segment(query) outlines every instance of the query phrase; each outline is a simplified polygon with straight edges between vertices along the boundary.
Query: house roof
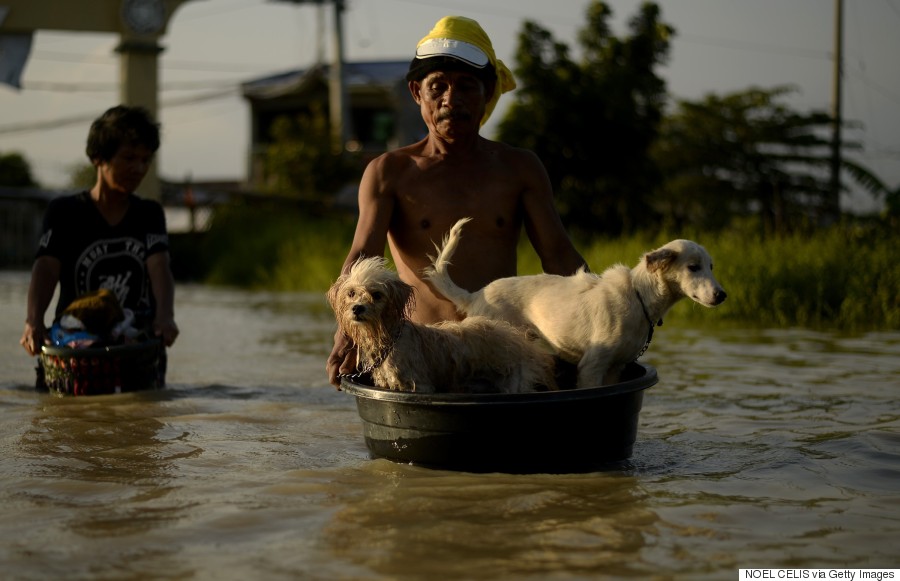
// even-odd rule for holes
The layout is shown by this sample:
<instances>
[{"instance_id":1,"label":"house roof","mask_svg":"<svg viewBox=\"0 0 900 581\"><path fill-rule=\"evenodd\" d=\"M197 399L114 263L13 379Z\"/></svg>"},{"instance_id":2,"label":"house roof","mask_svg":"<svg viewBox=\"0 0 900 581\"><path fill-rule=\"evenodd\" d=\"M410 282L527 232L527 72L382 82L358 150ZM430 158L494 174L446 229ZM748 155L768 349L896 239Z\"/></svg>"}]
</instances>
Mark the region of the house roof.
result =
<instances>
[{"instance_id":1,"label":"house roof","mask_svg":"<svg viewBox=\"0 0 900 581\"><path fill-rule=\"evenodd\" d=\"M296 69L248 81L241 85L243 97L250 100L262 100L275 98L304 91L313 83L319 82L329 74L330 64L320 64L307 69ZM344 62L344 72L348 89L356 87L367 87L378 86L391 87L404 80L409 66L409 60L396 61Z\"/></svg>"}]
</instances>

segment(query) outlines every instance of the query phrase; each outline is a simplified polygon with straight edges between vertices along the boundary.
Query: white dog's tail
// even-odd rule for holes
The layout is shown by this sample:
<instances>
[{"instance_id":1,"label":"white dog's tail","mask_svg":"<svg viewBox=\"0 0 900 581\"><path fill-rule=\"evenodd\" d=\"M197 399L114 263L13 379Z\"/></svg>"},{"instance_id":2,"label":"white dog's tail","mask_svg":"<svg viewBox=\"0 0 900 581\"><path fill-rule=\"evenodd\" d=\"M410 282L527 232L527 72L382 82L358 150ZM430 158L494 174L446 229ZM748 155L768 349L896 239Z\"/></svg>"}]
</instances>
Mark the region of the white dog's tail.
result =
<instances>
[{"instance_id":1,"label":"white dog's tail","mask_svg":"<svg viewBox=\"0 0 900 581\"><path fill-rule=\"evenodd\" d=\"M458 221L445 236L441 247L435 246L438 253L436 257L428 256L432 261L431 266L427 267L423 271L426 279L443 295L454 304L460 313L466 313L472 299L472 293L456 285L450 277L448 271L448 267L461 239L462 227L472 218L463 218Z\"/></svg>"}]
</instances>

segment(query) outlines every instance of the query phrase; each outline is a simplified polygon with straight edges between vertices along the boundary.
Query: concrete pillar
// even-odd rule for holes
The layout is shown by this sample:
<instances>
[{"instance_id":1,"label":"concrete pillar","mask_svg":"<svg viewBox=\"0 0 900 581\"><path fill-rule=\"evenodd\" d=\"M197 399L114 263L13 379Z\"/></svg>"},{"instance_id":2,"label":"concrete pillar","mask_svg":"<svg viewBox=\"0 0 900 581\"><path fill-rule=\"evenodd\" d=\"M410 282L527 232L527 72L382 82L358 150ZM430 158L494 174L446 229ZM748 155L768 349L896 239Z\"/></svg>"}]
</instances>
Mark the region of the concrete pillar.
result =
<instances>
[{"instance_id":1,"label":"concrete pillar","mask_svg":"<svg viewBox=\"0 0 900 581\"><path fill-rule=\"evenodd\" d=\"M159 121L158 92L158 66L159 56L163 49L157 42L157 38L131 38L124 36L116 49L120 56L120 102L127 105L145 107L155 119ZM138 189L138 194L144 197L161 200L161 187L158 170L158 158L154 158L152 166ZM161 147L165 147L164 142Z\"/></svg>"},{"instance_id":2,"label":"concrete pillar","mask_svg":"<svg viewBox=\"0 0 900 581\"><path fill-rule=\"evenodd\" d=\"M122 39L116 50L120 55L120 88L119 103L145 107L155 119L159 121L158 84L159 55L163 50L158 41L165 32L169 21L178 7L188 0L1 0L0 5L9 8L6 18L0 25L0 32L31 32L43 29L118 33ZM161 194L157 163L155 161L138 191L143 196L158 199ZM104 112L98 109L97 116Z\"/></svg>"}]
</instances>

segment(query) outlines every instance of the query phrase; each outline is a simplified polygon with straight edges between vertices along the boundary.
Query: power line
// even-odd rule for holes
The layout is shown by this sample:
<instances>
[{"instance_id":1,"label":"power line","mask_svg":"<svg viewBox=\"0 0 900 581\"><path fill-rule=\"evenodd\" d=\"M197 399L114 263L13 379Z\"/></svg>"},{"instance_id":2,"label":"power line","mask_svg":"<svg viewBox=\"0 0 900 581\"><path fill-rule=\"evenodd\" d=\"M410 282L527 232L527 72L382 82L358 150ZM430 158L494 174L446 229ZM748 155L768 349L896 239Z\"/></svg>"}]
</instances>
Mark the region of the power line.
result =
<instances>
[{"instance_id":1,"label":"power line","mask_svg":"<svg viewBox=\"0 0 900 581\"><path fill-rule=\"evenodd\" d=\"M119 83L86 82L72 83L49 81L26 81L23 85L23 89L31 91L63 92L67 93L82 92L104 92L117 91L121 88ZM235 86L235 82L231 80L223 81L212 81L175 81L164 83L159 87L164 91L189 91L211 89L227 89Z\"/></svg>"},{"instance_id":2,"label":"power line","mask_svg":"<svg viewBox=\"0 0 900 581\"><path fill-rule=\"evenodd\" d=\"M242 63L228 63L204 61L167 60L164 55L161 61L161 69L203 71L213 72L258 73L265 70L270 65L264 64ZM85 53L78 53L40 50L34 52L30 57L39 60L58 62L74 62L86 64L119 65L116 56L101 56Z\"/></svg>"},{"instance_id":3,"label":"power line","mask_svg":"<svg viewBox=\"0 0 900 581\"><path fill-rule=\"evenodd\" d=\"M0 135L18 134L39 131L43 131L90 123L96 118L96 111L89 114L79 114L50 120L0 125ZM237 85L228 90L177 99L164 100L160 105L160 109L172 108L210 101L232 96L237 92Z\"/></svg>"},{"instance_id":4,"label":"power line","mask_svg":"<svg viewBox=\"0 0 900 581\"><path fill-rule=\"evenodd\" d=\"M219 0L219 5L212 9L212 3L197 5L198 11L208 7L211 10L206 10L200 13L191 15L179 15L179 20L187 21L213 17L232 12L258 7L268 3L268 1L252 0L237 0L244 3L242 5L234 6L220 6L225 3Z\"/></svg>"},{"instance_id":5,"label":"power line","mask_svg":"<svg viewBox=\"0 0 900 581\"><path fill-rule=\"evenodd\" d=\"M674 37L674 43L679 41L695 44L770 54L797 56L820 60L831 60L833 55L830 51L819 49L807 49L796 47L782 46L739 40L686 34L679 34Z\"/></svg>"},{"instance_id":6,"label":"power line","mask_svg":"<svg viewBox=\"0 0 900 581\"><path fill-rule=\"evenodd\" d=\"M533 17L523 14L521 10L514 7L509 9L504 9L493 6L488 7L486 2L482 1L472 2L468 3L457 0L453 5L453 9L459 13L464 11L471 13L513 18L521 20L533 20L538 17ZM448 2L445 0L392 0L395 2L424 6L428 6L446 9ZM583 25L583 19L577 17L567 22L563 22L559 19L543 15L539 17L542 22L554 22L559 25L572 26ZM511 1L508 5L515 6Z\"/></svg>"}]
</instances>

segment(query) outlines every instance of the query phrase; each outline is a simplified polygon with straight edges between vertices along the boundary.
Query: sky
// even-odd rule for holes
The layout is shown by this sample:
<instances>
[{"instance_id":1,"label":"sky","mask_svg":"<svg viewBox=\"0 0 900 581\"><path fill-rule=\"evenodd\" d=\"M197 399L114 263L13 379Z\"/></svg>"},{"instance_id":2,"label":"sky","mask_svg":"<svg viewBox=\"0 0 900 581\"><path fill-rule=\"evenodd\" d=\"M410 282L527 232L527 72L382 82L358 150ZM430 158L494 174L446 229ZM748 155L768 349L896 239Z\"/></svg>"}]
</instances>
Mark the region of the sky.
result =
<instances>
[{"instance_id":1,"label":"sky","mask_svg":"<svg viewBox=\"0 0 900 581\"><path fill-rule=\"evenodd\" d=\"M317 6L270 0L190 0L175 12L163 37L160 76L163 144L158 155L160 176L173 180L244 180L249 138L249 107L240 95L240 83L284 71L311 66L321 56ZM697 100L710 93L723 94L752 88L793 87L786 103L801 112L832 109L835 0L661 0L662 19L676 29L668 61L659 71L673 99ZM84 142L91 119L118 101L117 35L46 31L37 31L20 90L0 84L0 153L20 152L28 159L37 180L46 187L66 187L71 167L86 163ZM344 49L346 61L411 59L416 44L443 15L456 14L477 19L492 39L498 57L513 69L517 37L526 19L537 22L578 55L577 35L583 26L587 0L346 0ZM862 142L863 150L848 156L872 169L892 190L900 186L900 33L900 0L844 0L843 116L855 126L844 130L844 139ZM637 0L609 0L614 34L627 35L627 22L640 8ZM854 194L844 201L845 206L867 212L881 204ZM512 97L505 95L483 133L490 138ZM330 13L325 25L325 59L331 30Z\"/></svg>"}]
</instances>

